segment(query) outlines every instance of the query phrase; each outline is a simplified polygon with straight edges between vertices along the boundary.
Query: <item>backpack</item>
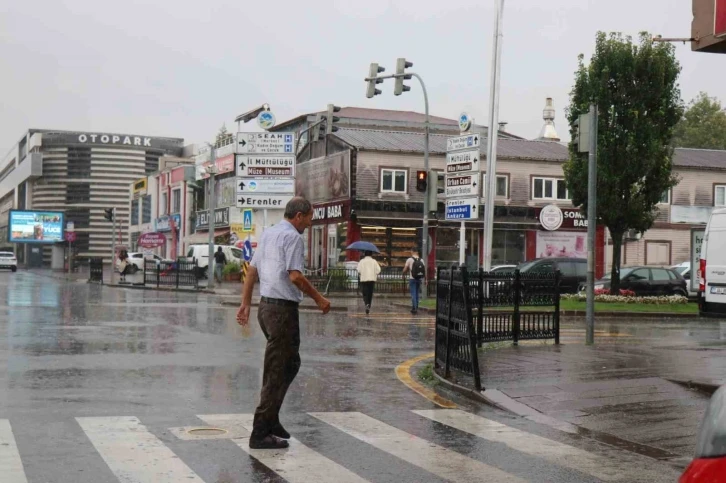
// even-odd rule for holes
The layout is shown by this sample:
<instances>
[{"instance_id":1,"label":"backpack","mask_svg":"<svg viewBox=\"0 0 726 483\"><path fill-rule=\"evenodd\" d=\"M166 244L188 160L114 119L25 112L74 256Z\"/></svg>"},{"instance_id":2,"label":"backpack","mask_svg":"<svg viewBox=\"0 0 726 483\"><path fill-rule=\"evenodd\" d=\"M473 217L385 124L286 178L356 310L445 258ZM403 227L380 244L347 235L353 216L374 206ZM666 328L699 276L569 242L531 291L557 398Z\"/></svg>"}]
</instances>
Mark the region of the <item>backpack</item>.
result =
<instances>
[{"instance_id":1,"label":"backpack","mask_svg":"<svg viewBox=\"0 0 726 483\"><path fill-rule=\"evenodd\" d=\"M425 277L425 266L421 258L415 258L412 265L411 274L414 279L419 280Z\"/></svg>"}]
</instances>

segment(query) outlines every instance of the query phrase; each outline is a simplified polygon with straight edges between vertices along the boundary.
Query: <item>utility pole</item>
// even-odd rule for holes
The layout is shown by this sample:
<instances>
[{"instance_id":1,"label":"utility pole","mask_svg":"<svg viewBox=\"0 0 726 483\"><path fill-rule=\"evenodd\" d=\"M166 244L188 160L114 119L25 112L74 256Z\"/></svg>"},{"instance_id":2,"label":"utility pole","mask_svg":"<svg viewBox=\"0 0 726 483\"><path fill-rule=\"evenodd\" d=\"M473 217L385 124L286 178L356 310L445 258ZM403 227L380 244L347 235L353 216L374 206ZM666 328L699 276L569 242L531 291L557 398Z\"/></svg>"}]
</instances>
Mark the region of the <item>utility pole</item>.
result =
<instances>
[{"instance_id":1,"label":"utility pole","mask_svg":"<svg viewBox=\"0 0 726 483\"><path fill-rule=\"evenodd\" d=\"M111 285L115 284L115 277L116 255L116 245L115 241L116 227L116 207L111 208L112 228L112 247L111 270Z\"/></svg>"},{"instance_id":2,"label":"utility pole","mask_svg":"<svg viewBox=\"0 0 726 483\"><path fill-rule=\"evenodd\" d=\"M586 344L590 345L594 344L594 296L595 264L596 212L597 166L597 137L598 115L596 104L591 104L589 110L589 144L588 167L588 208L587 212L588 222L588 238L587 242L588 248L588 258L586 298Z\"/></svg>"},{"instance_id":3,"label":"utility pole","mask_svg":"<svg viewBox=\"0 0 726 483\"><path fill-rule=\"evenodd\" d=\"M503 40L502 32L504 0L495 0L496 6L495 28L493 40L492 65L490 91L489 120L487 146L487 162L484 231L483 270L488 272L491 268L493 228L494 216L494 199L496 187L496 169L498 126L501 53Z\"/></svg>"},{"instance_id":4,"label":"utility pole","mask_svg":"<svg viewBox=\"0 0 726 483\"><path fill-rule=\"evenodd\" d=\"M215 190L214 186L216 170L216 154L214 145L209 144L210 150L209 183L208 225L208 282L207 287L210 291L214 286L214 267L213 267L215 221L215 211L216 207Z\"/></svg>"},{"instance_id":5,"label":"utility pole","mask_svg":"<svg viewBox=\"0 0 726 483\"><path fill-rule=\"evenodd\" d=\"M369 77L365 78L367 85L367 97L371 98L382 93L380 90L376 89L376 85L383 82L383 80L392 78L395 79L394 94L399 95L404 92L410 91L410 87L403 84L403 80L415 77L419 82L422 88L423 92L425 107L424 164L424 169L428 174L429 170L429 141L430 133L429 104L427 92L425 84L422 78L418 74L411 72L405 72L405 69L413 66L413 63L409 62L404 58L397 58L396 74L385 76L377 76L378 73L386 71L383 67L379 67L377 63L371 63L369 71ZM421 247L421 257L427 260L428 254L428 242L429 212L430 208L429 195L429 191L434 180L427 182L426 190L424 193L422 234ZM428 283L428 276L433 273L429 266L427 269L427 275L424 279L424 289L420 298L425 299L427 292L426 287ZM437 186L432 187L436 190Z\"/></svg>"}]
</instances>

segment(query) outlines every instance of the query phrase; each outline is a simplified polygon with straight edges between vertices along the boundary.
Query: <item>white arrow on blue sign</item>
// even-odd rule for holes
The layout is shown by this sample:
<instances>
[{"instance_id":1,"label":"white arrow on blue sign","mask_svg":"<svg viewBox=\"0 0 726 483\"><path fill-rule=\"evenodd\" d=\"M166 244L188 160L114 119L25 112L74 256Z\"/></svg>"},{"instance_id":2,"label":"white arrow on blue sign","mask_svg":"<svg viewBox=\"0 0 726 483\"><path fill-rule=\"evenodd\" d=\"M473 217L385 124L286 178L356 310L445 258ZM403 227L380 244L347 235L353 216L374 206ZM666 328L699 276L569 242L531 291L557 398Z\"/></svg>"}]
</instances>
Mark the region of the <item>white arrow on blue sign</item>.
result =
<instances>
[{"instance_id":1,"label":"white arrow on blue sign","mask_svg":"<svg viewBox=\"0 0 726 483\"><path fill-rule=\"evenodd\" d=\"M470 135L447 138L447 152L455 151L459 150L468 149L479 148L481 135L479 134L472 134Z\"/></svg>"},{"instance_id":2,"label":"white arrow on blue sign","mask_svg":"<svg viewBox=\"0 0 726 483\"><path fill-rule=\"evenodd\" d=\"M243 252L244 260L249 262L251 260L252 256L252 249L250 240L245 240L244 244L243 245Z\"/></svg>"}]
</instances>

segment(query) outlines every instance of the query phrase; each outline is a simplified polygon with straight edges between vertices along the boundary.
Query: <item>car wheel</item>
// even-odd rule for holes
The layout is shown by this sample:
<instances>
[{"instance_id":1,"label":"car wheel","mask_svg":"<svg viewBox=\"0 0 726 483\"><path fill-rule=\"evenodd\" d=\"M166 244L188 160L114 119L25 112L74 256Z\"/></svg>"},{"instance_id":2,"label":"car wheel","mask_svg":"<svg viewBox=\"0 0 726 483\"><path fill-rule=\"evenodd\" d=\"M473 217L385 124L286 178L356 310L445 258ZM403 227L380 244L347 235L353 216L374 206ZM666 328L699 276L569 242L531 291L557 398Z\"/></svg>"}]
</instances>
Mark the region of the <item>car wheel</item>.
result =
<instances>
[{"instance_id":1,"label":"car wheel","mask_svg":"<svg viewBox=\"0 0 726 483\"><path fill-rule=\"evenodd\" d=\"M130 274L132 275L138 272L139 268L135 264L131 264L129 271Z\"/></svg>"},{"instance_id":2,"label":"car wheel","mask_svg":"<svg viewBox=\"0 0 726 483\"><path fill-rule=\"evenodd\" d=\"M16 272L17 271L17 267L11 267L11 271L14 272Z\"/></svg>"},{"instance_id":3,"label":"car wheel","mask_svg":"<svg viewBox=\"0 0 726 483\"><path fill-rule=\"evenodd\" d=\"M676 289L673 291L673 295L683 296L684 297L688 297L688 295L686 291L682 289L678 288L680 289Z\"/></svg>"}]
</instances>

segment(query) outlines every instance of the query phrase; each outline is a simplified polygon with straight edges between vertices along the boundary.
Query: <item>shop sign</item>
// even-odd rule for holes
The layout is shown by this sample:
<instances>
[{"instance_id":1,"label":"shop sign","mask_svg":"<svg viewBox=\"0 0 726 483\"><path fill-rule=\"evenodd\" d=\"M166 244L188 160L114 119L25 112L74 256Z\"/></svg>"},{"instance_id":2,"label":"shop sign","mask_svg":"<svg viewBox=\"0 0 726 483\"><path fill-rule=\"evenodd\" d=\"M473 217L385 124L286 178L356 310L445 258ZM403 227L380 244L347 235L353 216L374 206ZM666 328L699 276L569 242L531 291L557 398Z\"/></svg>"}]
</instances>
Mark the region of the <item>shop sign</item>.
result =
<instances>
[{"instance_id":1,"label":"shop sign","mask_svg":"<svg viewBox=\"0 0 726 483\"><path fill-rule=\"evenodd\" d=\"M215 165L217 169L215 176L235 171L235 158L234 153L223 157L219 157L215 159ZM205 163L196 165L196 174L195 178L198 180L202 179L206 179L210 176L206 169L210 165L209 161Z\"/></svg>"},{"instance_id":2,"label":"shop sign","mask_svg":"<svg viewBox=\"0 0 726 483\"><path fill-rule=\"evenodd\" d=\"M142 196L147 194L147 178L143 178L134 182L133 189L133 198L136 199Z\"/></svg>"},{"instance_id":3,"label":"shop sign","mask_svg":"<svg viewBox=\"0 0 726 483\"><path fill-rule=\"evenodd\" d=\"M538 231L536 239L536 257L541 258L563 257L570 258L587 258L586 241L587 235L582 232L568 232L564 231L554 232Z\"/></svg>"},{"instance_id":4,"label":"shop sign","mask_svg":"<svg viewBox=\"0 0 726 483\"><path fill-rule=\"evenodd\" d=\"M226 227L230 225L229 218L229 206L224 208L215 209L215 215L214 226L215 228L222 227ZM207 209L203 211L198 211L196 220L195 229L197 230L201 229L206 231L209 227L209 213Z\"/></svg>"},{"instance_id":5,"label":"shop sign","mask_svg":"<svg viewBox=\"0 0 726 483\"><path fill-rule=\"evenodd\" d=\"M562 210L558 206L550 204L542 208L539 215L539 219L542 227L549 231L553 231L560 228L564 219Z\"/></svg>"},{"instance_id":6,"label":"shop sign","mask_svg":"<svg viewBox=\"0 0 726 483\"><path fill-rule=\"evenodd\" d=\"M149 233L145 233L140 235L137 242L137 246L144 248L156 248L162 246L166 243L166 237L163 233L157 232L153 232Z\"/></svg>"},{"instance_id":7,"label":"shop sign","mask_svg":"<svg viewBox=\"0 0 726 483\"><path fill-rule=\"evenodd\" d=\"M181 224L181 218L180 214L176 214L172 215L165 215L161 217L156 219L155 224L155 228L157 232L167 232L172 230L172 222L173 220L174 227L178 230Z\"/></svg>"},{"instance_id":8,"label":"shop sign","mask_svg":"<svg viewBox=\"0 0 726 483\"><path fill-rule=\"evenodd\" d=\"M344 203L339 203L326 206L317 207L313 208L313 216L312 221L330 221L335 219L339 219L343 218L347 216L347 205Z\"/></svg>"}]
</instances>

